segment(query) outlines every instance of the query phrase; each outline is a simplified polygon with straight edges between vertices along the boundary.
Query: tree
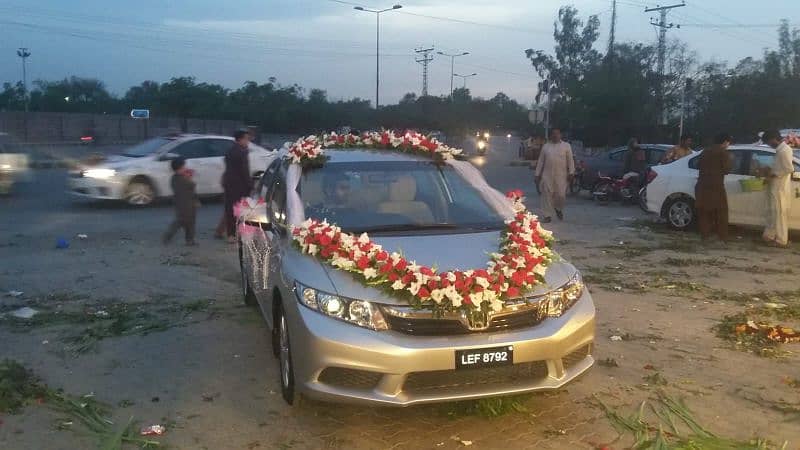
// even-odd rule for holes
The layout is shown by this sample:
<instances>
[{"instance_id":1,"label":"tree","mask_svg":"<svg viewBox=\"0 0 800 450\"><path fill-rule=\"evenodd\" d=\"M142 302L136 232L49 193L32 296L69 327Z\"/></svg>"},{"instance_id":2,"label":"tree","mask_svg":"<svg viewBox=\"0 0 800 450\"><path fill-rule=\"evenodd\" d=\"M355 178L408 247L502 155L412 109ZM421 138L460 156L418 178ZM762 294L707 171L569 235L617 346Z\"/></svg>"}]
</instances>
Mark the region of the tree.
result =
<instances>
[{"instance_id":1,"label":"tree","mask_svg":"<svg viewBox=\"0 0 800 450\"><path fill-rule=\"evenodd\" d=\"M11 110L20 110L24 109L25 101L25 89L23 84L21 81L14 84L7 82L3 84L2 92L0 92L0 111Z\"/></svg>"}]
</instances>

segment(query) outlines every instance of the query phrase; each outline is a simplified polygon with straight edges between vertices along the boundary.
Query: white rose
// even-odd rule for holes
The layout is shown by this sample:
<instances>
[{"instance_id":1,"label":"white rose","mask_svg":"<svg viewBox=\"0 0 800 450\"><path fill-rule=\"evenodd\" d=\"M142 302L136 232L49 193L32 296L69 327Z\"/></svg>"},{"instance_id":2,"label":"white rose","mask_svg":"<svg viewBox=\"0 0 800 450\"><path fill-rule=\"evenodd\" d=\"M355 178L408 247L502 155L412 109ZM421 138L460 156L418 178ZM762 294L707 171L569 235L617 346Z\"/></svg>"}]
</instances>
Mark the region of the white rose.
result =
<instances>
[{"instance_id":1,"label":"white rose","mask_svg":"<svg viewBox=\"0 0 800 450\"><path fill-rule=\"evenodd\" d=\"M401 280L396 280L391 286L392 289L396 290L400 290L404 289L405 285Z\"/></svg>"},{"instance_id":2,"label":"white rose","mask_svg":"<svg viewBox=\"0 0 800 450\"><path fill-rule=\"evenodd\" d=\"M475 280L476 284L477 284L484 288L488 288L490 284L488 280L486 278L480 277L476 277Z\"/></svg>"},{"instance_id":3,"label":"white rose","mask_svg":"<svg viewBox=\"0 0 800 450\"><path fill-rule=\"evenodd\" d=\"M371 279L377 277L377 270L373 268L369 267L365 269L364 268L363 274L366 279Z\"/></svg>"},{"instance_id":4,"label":"white rose","mask_svg":"<svg viewBox=\"0 0 800 450\"><path fill-rule=\"evenodd\" d=\"M369 243L369 239L370 240L367 234L368 233L363 233L359 236L358 241L358 243L361 244L365 244Z\"/></svg>"},{"instance_id":5,"label":"white rose","mask_svg":"<svg viewBox=\"0 0 800 450\"><path fill-rule=\"evenodd\" d=\"M445 296L444 291L441 289L434 289L431 293L431 297L437 304L440 303Z\"/></svg>"},{"instance_id":6,"label":"white rose","mask_svg":"<svg viewBox=\"0 0 800 450\"><path fill-rule=\"evenodd\" d=\"M314 244L309 244L308 247L307 252L311 255L316 255L316 254L318 251L318 247Z\"/></svg>"},{"instance_id":7,"label":"white rose","mask_svg":"<svg viewBox=\"0 0 800 450\"><path fill-rule=\"evenodd\" d=\"M451 282L451 283L455 282L457 278L454 272L447 272L446 276L447 280Z\"/></svg>"},{"instance_id":8,"label":"white rose","mask_svg":"<svg viewBox=\"0 0 800 450\"><path fill-rule=\"evenodd\" d=\"M412 283L408 288L408 290L411 294L416 296L420 289L422 285L421 283Z\"/></svg>"}]
</instances>

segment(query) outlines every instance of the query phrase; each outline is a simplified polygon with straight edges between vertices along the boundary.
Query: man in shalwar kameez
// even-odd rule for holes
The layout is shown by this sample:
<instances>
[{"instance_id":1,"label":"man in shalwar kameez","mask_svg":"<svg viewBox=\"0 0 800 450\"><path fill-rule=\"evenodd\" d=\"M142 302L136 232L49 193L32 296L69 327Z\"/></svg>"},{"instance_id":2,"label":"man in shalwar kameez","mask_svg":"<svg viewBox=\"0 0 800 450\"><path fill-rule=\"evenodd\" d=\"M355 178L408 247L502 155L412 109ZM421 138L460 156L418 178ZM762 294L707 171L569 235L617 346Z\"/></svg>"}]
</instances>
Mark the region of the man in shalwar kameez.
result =
<instances>
[{"instance_id":1,"label":"man in shalwar kameez","mask_svg":"<svg viewBox=\"0 0 800 450\"><path fill-rule=\"evenodd\" d=\"M535 178L541 192L541 206L544 216L541 221L546 223L551 221L554 214L563 221L563 211L566 199L566 193L575 171L572 149L569 143L561 141L560 129L554 128L550 131L550 141L543 145L536 167Z\"/></svg>"},{"instance_id":2,"label":"man in shalwar kameez","mask_svg":"<svg viewBox=\"0 0 800 450\"><path fill-rule=\"evenodd\" d=\"M768 184L767 195L768 208L763 238L769 245L784 247L788 246L788 226L791 201L791 177L794 171L792 150L787 143L783 142L780 133L776 130L768 130L762 136L762 141L776 150L774 161L767 179Z\"/></svg>"}]
</instances>

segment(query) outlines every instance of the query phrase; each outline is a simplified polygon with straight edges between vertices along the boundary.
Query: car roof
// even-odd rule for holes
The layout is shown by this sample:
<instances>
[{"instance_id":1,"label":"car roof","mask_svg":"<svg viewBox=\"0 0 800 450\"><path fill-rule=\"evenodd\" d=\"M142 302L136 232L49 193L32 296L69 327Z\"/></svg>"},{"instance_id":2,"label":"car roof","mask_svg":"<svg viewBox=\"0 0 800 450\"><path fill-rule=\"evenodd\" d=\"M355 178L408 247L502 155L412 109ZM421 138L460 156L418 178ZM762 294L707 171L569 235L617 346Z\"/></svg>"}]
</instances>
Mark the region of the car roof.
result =
<instances>
[{"instance_id":1,"label":"car roof","mask_svg":"<svg viewBox=\"0 0 800 450\"><path fill-rule=\"evenodd\" d=\"M183 140L203 138L210 139L216 139L233 140L233 138L229 136L217 135L207 134L203 134L186 133L173 136L168 135L163 137L170 139Z\"/></svg>"}]
</instances>

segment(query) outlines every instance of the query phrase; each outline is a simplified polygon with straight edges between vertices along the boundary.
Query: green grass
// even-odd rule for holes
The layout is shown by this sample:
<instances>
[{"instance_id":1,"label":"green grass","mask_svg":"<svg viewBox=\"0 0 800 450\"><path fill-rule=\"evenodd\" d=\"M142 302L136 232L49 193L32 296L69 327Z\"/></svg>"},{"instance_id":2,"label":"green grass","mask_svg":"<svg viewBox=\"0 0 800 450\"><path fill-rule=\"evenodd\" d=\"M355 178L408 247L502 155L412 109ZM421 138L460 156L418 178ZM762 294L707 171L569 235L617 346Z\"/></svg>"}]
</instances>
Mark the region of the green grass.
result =
<instances>
[{"instance_id":1,"label":"green grass","mask_svg":"<svg viewBox=\"0 0 800 450\"><path fill-rule=\"evenodd\" d=\"M477 416L487 418L491 418L503 416L512 413L526 413L528 410L525 404L533 395L528 394L508 396L495 397L449 403L441 405L442 411L446 416L454 418L466 416Z\"/></svg>"},{"instance_id":2,"label":"green grass","mask_svg":"<svg viewBox=\"0 0 800 450\"><path fill-rule=\"evenodd\" d=\"M621 436L632 440L631 448L638 450L766 450L786 449L788 442L779 447L761 438L744 441L717 436L700 424L683 401L659 392L654 400L641 402L636 410L627 414L611 408L595 396L596 400L605 412L607 418Z\"/></svg>"},{"instance_id":3,"label":"green grass","mask_svg":"<svg viewBox=\"0 0 800 450\"><path fill-rule=\"evenodd\" d=\"M83 428L82 433L87 433L96 439L100 450L121 450L127 443L141 448L157 447L161 444L157 441L140 437L135 423L132 417L124 426L118 426L111 420L108 406L98 401L91 395L77 397L48 387L31 371L15 361L6 359L0 362L0 413L16 414L33 401L36 401L58 413L62 417L59 421L58 429L76 430L75 423Z\"/></svg>"}]
</instances>

